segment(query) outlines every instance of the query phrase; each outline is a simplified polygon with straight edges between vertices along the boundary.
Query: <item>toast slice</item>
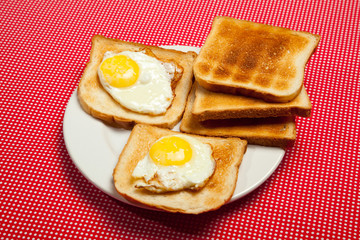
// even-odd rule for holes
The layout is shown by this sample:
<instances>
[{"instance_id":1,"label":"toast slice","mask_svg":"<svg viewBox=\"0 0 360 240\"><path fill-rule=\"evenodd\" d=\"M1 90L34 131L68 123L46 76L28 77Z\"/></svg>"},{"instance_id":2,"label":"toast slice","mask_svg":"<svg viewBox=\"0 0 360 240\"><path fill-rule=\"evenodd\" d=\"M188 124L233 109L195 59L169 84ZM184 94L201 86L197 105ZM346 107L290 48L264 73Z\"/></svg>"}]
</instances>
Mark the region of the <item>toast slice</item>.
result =
<instances>
[{"instance_id":1,"label":"toast slice","mask_svg":"<svg viewBox=\"0 0 360 240\"><path fill-rule=\"evenodd\" d=\"M192 68L193 62L197 55L195 52L184 52L136 43L127 42L115 39L109 39L95 34L92 39L92 45L90 55L90 60L87 64L78 86L78 98L83 109L92 116L101 120L106 123L115 127L121 127L127 129L131 129L135 123L143 123L166 128L173 128L180 120L184 111L187 97L191 88L193 80L193 73ZM105 52L110 51L118 52L125 51L141 51L144 50L149 50L158 58L165 62L174 62L183 69L181 77L173 88L174 98L171 105L164 114L158 115L154 115L138 113L127 109L113 99L102 86L97 73L97 69L102 60Z\"/></svg>"},{"instance_id":2,"label":"toast slice","mask_svg":"<svg viewBox=\"0 0 360 240\"><path fill-rule=\"evenodd\" d=\"M199 84L208 90L220 92L244 95L262 99L271 102L288 102L295 98L299 93L303 85L305 66L318 44L320 36L306 32L292 30L228 17L219 16L214 18L211 30L194 64L194 75Z\"/></svg>"},{"instance_id":3,"label":"toast slice","mask_svg":"<svg viewBox=\"0 0 360 240\"><path fill-rule=\"evenodd\" d=\"M176 212L190 214L197 214L214 210L219 208L230 200L234 192L238 175L238 170L247 146L247 142L238 138L227 138L206 137L190 135L194 137L198 140L211 146L216 164L215 172L204 187L197 191L185 190L175 192L159 193L153 193L144 189L139 188L135 188L136 182L131 175L136 165L148 152L152 144L158 139L164 136L176 134L186 134L142 124L137 124L133 129L127 143L119 157L119 160L114 170L113 177L116 190L126 199L159 209L171 212Z\"/></svg>"},{"instance_id":4,"label":"toast slice","mask_svg":"<svg viewBox=\"0 0 360 240\"><path fill-rule=\"evenodd\" d=\"M213 120L209 120L202 122L196 120L191 112L192 110L195 97L195 87L193 87L189 96L184 115L181 122L180 131L187 133L208 136L231 137L238 137L247 140L249 144L253 144L267 146L280 147L284 149L292 145L296 138L296 131L295 120L293 116L289 117L267 118L251 118L233 119Z\"/></svg>"},{"instance_id":5,"label":"toast slice","mask_svg":"<svg viewBox=\"0 0 360 240\"><path fill-rule=\"evenodd\" d=\"M291 116L295 115L303 117L310 117L312 106L304 86L303 86L299 95L292 101L285 103L274 103L266 102L260 99L248 97L241 95L237 95L214 92L207 90L195 83L195 98L192 113L194 118L199 121L203 121L213 119L247 118L264 118L268 117Z\"/></svg>"}]
</instances>

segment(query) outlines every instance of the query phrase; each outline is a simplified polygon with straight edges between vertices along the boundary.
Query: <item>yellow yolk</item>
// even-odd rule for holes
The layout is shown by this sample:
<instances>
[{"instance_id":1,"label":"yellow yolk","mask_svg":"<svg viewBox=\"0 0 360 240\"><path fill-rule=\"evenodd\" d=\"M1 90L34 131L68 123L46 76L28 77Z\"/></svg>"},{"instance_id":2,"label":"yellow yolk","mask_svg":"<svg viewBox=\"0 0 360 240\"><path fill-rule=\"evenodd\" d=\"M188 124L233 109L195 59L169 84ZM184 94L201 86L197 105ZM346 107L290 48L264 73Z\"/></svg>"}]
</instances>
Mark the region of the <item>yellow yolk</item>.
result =
<instances>
[{"instance_id":1,"label":"yellow yolk","mask_svg":"<svg viewBox=\"0 0 360 240\"><path fill-rule=\"evenodd\" d=\"M139 75L139 66L135 61L128 57L124 55L115 55L104 60L100 66L100 69L102 72L106 82L113 87L117 88L121 88L130 86L134 84L137 80Z\"/></svg>"},{"instance_id":2,"label":"yellow yolk","mask_svg":"<svg viewBox=\"0 0 360 240\"><path fill-rule=\"evenodd\" d=\"M190 144L182 138L173 136L161 139L152 145L149 153L152 160L157 164L165 166L174 165L182 165L189 161L192 157L192 150Z\"/></svg>"}]
</instances>

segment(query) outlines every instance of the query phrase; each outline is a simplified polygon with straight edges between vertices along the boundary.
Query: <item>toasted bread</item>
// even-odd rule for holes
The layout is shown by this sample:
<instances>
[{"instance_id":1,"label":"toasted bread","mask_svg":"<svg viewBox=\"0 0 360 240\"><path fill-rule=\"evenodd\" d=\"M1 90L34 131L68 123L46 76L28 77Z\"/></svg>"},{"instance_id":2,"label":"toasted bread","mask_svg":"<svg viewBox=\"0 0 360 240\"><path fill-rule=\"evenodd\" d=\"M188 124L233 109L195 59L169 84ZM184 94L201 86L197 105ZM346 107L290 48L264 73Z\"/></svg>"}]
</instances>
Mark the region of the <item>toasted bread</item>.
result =
<instances>
[{"instance_id":1,"label":"toasted bread","mask_svg":"<svg viewBox=\"0 0 360 240\"><path fill-rule=\"evenodd\" d=\"M227 138L205 137L190 135L202 142L208 144L212 147L213 155L216 162L216 168L214 173L205 186L198 191L184 190L174 192L160 193L153 193L144 189L136 188L136 180L131 175L138 162L147 154L152 144L158 139L164 136L176 134L185 134L165 129L142 124L137 124L133 129L127 143L119 157L119 160L114 170L113 176L116 190L124 197L129 200L144 204L144 205L171 212L177 212L189 214L197 214L218 209L231 199L237 182L238 170L247 146L246 141L238 138Z\"/></svg>"},{"instance_id":2,"label":"toasted bread","mask_svg":"<svg viewBox=\"0 0 360 240\"><path fill-rule=\"evenodd\" d=\"M230 137L238 137L247 140L249 144L254 144L258 145L280 147L285 149L293 144L296 138L296 131L295 120L293 116L289 117L267 118L249 118L235 119L213 120L209 120L202 122L196 120L191 113L195 97L195 87L193 87L189 96L188 101L180 127L180 131L187 133L209 136Z\"/></svg>"},{"instance_id":3,"label":"toasted bread","mask_svg":"<svg viewBox=\"0 0 360 240\"><path fill-rule=\"evenodd\" d=\"M187 97L192 85L193 77L193 73L192 68L193 62L197 55L195 52L183 52L135 43L127 42L115 39L110 39L96 34L92 39L92 46L90 56L90 61L88 62L80 81L77 92L80 103L83 109L92 116L99 119L112 126L130 129L137 123L143 123L166 128L173 128L180 120L184 111ZM144 50L149 50L158 58L166 62L174 62L183 69L181 77L176 83L173 89L174 98L171 105L164 114L156 115L145 114L134 112L123 107L110 96L104 89L100 83L99 78L97 73L97 69L103 57L105 52L110 51L119 52L127 50L130 51L141 51Z\"/></svg>"},{"instance_id":4,"label":"toasted bread","mask_svg":"<svg viewBox=\"0 0 360 240\"><path fill-rule=\"evenodd\" d=\"M302 89L299 95L293 100L287 103L274 103L266 102L260 99L248 97L241 95L237 95L214 92L207 90L195 83L195 98L192 113L194 118L199 121L203 121L213 119L247 118L264 118L269 117L290 116L294 115L304 117L310 117L312 105L304 87Z\"/></svg>"},{"instance_id":5,"label":"toasted bread","mask_svg":"<svg viewBox=\"0 0 360 240\"><path fill-rule=\"evenodd\" d=\"M194 75L199 84L208 90L227 93L244 95L262 99L266 101L275 102L288 102L295 98L299 93L303 85L305 66L318 44L320 36L306 32L293 30L226 17L219 17L214 18L211 30L194 63Z\"/></svg>"}]
</instances>

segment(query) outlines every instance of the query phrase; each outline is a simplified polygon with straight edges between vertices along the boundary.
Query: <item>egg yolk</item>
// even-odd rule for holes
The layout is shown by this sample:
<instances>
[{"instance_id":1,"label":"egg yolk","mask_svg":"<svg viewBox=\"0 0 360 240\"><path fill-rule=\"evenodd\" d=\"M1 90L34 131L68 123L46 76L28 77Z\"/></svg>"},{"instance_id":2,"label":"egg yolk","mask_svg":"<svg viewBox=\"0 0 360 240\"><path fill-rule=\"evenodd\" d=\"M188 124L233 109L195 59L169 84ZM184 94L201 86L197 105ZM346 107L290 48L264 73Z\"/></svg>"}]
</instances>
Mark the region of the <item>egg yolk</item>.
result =
<instances>
[{"instance_id":1,"label":"egg yolk","mask_svg":"<svg viewBox=\"0 0 360 240\"><path fill-rule=\"evenodd\" d=\"M106 82L110 84L112 87L119 88L127 87L133 85L137 81L139 73L139 66L135 61L128 57L124 55L115 55L104 60L100 67L101 72L102 72Z\"/></svg>"},{"instance_id":2,"label":"egg yolk","mask_svg":"<svg viewBox=\"0 0 360 240\"><path fill-rule=\"evenodd\" d=\"M169 137L163 138L153 144L151 148L149 153L151 158L156 164L165 166L174 165L182 165L189 161L192 157L192 150L190 144L185 140L179 137L173 136Z\"/></svg>"}]
</instances>

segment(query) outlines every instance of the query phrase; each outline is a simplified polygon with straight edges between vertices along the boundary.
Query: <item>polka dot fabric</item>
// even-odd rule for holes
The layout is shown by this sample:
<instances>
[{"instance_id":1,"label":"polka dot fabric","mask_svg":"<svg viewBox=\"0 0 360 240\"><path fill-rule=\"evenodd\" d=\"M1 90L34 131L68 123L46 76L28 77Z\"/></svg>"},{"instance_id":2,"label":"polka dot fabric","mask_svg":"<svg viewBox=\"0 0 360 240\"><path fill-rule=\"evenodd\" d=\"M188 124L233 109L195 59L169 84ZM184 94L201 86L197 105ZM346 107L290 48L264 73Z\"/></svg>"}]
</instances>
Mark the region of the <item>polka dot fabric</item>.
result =
<instances>
[{"instance_id":1,"label":"polka dot fabric","mask_svg":"<svg viewBox=\"0 0 360 240\"><path fill-rule=\"evenodd\" d=\"M0 154L1 158L0 179L0 225L1 239L359 239L359 214L360 210L359 177L359 134L360 56L359 1L137 1L2 1L0 5L0 82L1 95L0 106ZM312 118L297 118L297 140L294 146L288 150L280 166L268 180L252 193L216 211L194 216L158 212L136 208L113 199L101 192L85 179L76 168L68 154L63 140L62 123L66 105L72 93L76 88L89 56L91 37L96 34L114 38L154 45L185 45L201 47L210 29L212 20L217 14L320 34L322 38L317 50L306 67L305 84L313 104Z\"/></svg>"}]
</instances>

